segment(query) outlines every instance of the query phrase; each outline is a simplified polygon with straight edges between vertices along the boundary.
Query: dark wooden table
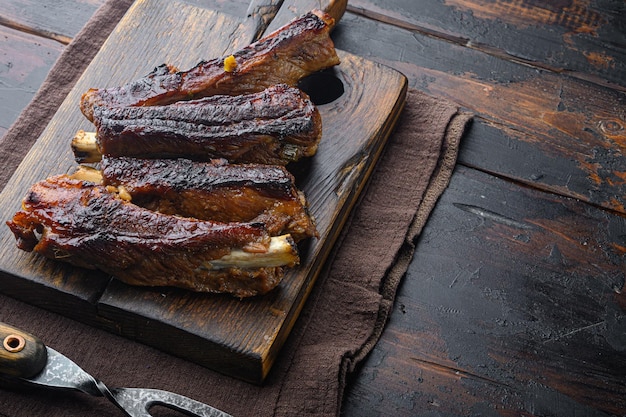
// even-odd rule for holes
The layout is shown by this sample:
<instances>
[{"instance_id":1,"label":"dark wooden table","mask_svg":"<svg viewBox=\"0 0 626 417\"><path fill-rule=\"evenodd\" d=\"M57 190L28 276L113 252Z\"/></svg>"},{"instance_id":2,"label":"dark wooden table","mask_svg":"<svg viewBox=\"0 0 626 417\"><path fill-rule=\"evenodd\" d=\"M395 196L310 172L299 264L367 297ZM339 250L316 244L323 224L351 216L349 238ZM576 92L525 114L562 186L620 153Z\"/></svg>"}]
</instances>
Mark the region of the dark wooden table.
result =
<instances>
[{"instance_id":1,"label":"dark wooden table","mask_svg":"<svg viewBox=\"0 0 626 417\"><path fill-rule=\"evenodd\" d=\"M563 0L544 3L533 0L353 0L333 36L338 48L396 68L408 77L411 87L454 101L477 115L462 144L457 170L420 237L414 259L399 291L392 316L382 338L350 384L342 412L347 416L589 416L626 415L626 156L626 3L622 0ZM0 137L36 92L55 60L103 0L0 0ZM247 0L193 0L196 4L244 16Z\"/></svg>"}]
</instances>

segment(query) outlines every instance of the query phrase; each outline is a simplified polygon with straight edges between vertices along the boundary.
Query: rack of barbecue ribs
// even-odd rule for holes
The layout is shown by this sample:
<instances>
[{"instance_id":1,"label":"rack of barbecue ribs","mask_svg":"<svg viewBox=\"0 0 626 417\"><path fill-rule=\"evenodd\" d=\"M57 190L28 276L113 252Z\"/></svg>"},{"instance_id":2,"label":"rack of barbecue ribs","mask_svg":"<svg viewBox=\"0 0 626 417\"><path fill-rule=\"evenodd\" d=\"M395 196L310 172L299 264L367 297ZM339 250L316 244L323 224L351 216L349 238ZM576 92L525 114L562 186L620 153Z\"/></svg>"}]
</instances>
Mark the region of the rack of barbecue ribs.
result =
<instances>
[{"instance_id":1,"label":"rack of barbecue ribs","mask_svg":"<svg viewBox=\"0 0 626 417\"><path fill-rule=\"evenodd\" d=\"M95 125L96 132L79 134L71 143L77 162L97 164L83 167L71 175L56 175L32 185L18 212L7 223L16 238L18 248L80 267L98 269L130 285L179 287L201 292L228 293L241 298L264 294L278 286L286 269L299 263L297 241L318 237L314 219L310 216L304 194L296 188L294 179L284 165L315 154L322 134L320 113L307 95L295 87L301 78L339 63L329 32L335 21L324 12L313 11L227 58L200 62L195 68L182 72L163 64L147 76L120 87L88 90L81 98L80 109Z\"/></svg>"},{"instance_id":2,"label":"rack of barbecue ribs","mask_svg":"<svg viewBox=\"0 0 626 417\"><path fill-rule=\"evenodd\" d=\"M137 206L127 201L112 187L74 179L66 175L58 175L34 184L23 202L22 209L7 223L16 237L18 247L26 251L33 251L49 258L64 261L79 267L102 270L131 285L172 286L190 289L196 291L230 293L240 298L267 293L281 281L285 267L296 265L299 261L296 245L288 235L271 238L263 223L228 222L223 223L163 214Z\"/></svg>"},{"instance_id":3,"label":"rack of barbecue ribs","mask_svg":"<svg viewBox=\"0 0 626 417\"><path fill-rule=\"evenodd\" d=\"M303 193L296 188L294 176L282 166L259 164L229 164L224 160L214 160L210 162L196 162L186 159L141 159L126 157L113 158L104 156L98 170L82 165L71 178L84 179L108 186L113 186L126 193L134 204L157 212L220 222L262 222L271 236L290 234L295 241L318 236L314 221L308 211L308 205Z\"/></svg>"},{"instance_id":4,"label":"rack of barbecue ribs","mask_svg":"<svg viewBox=\"0 0 626 417\"><path fill-rule=\"evenodd\" d=\"M322 135L322 123L319 111L304 91L279 83L260 92L236 96L220 95L189 101L181 101L167 105L136 107L93 107L93 120L96 130L95 134L79 131L72 141L72 146L77 162L84 163L97 162L103 154L114 156L133 156L145 158L180 157L204 161L216 158L224 158L232 162L241 162L285 165L290 162L315 154Z\"/></svg>"},{"instance_id":5,"label":"rack of barbecue ribs","mask_svg":"<svg viewBox=\"0 0 626 417\"><path fill-rule=\"evenodd\" d=\"M203 61L187 71L180 71L175 67L165 64L158 67L144 77L122 86L89 90L82 96L80 106L83 113L89 120L94 121L94 106L109 107L144 106L163 105L179 101L224 94L229 95L238 95L261 91L274 85L283 83L294 87L299 80L313 73L339 64L339 59L329 34L334 24L334 19L324 11L315 10L297 19L228 57Z\"/></svg>"}]
</instances>

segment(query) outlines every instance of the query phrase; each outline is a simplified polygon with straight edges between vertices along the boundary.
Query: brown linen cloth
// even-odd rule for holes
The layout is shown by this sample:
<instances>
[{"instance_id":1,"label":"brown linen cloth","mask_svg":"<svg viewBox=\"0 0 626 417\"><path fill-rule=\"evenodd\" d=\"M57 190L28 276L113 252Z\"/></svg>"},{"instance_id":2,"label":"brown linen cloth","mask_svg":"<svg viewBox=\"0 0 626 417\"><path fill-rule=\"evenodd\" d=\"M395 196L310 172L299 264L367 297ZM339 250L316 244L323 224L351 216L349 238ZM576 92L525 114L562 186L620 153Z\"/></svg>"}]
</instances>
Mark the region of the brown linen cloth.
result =
<instances>
[{"instance_id":1,"label":"brown linen cloth","mask_svg":"<svg viewBox=\"0 0 626 417\"><path fill-rule=\"evenodd\" d=\"M456 161L460 138L470 117L451 103L411 90L397 129L390 139L374 173L336 247L333 259L329 260L269 376L261 387L228 377L148 347L0 295L0 320L11 323L39 336L46 344L67 355L86 370L112 387L127 386L163 389L179 393L210 404L236 416L333 416L339 414L347 376L375 345L386 323L400 279L404 274L414 250L414 243L438 198L447 185ZM94 16L61 56L33 101L0 143L0 188L4 186L14 170L131 2L126 1L108 1ZM120 416L120 411L103 399L76 393L62 393L39 390L33 392L0 389L0 416ZM157 415L170 415L169 411L160 409Z\"/></svg>"}]
</instances>

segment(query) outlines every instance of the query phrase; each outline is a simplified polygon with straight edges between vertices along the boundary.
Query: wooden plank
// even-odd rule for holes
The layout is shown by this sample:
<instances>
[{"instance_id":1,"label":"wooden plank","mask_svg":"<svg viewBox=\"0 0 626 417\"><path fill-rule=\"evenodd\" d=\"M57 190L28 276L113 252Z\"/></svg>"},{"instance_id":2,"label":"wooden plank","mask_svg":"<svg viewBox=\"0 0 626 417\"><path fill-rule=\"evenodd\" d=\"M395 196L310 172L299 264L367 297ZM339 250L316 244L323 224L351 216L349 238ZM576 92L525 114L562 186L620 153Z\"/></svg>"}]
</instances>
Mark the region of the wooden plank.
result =
<instances>
[{"instance_id":1,"label":"wooden plank","mask_svg":"<svg viewBox=\"0 0 626 417\"><path fill-rule=\"evenodd\" d=\"M394 124L405 99L407 79L398 72L340 51L341 66L321 75L312 90L326 90L337 82L344 91L336 100L319 106L323 122L323 138L316 156L293 167L299 186L306 194L311 212L316 219L320 238L301 245L301 265L289 272L278 289L268 296L242 301L226 297L172 290L135 288L108 281L105 275L94 281L94 273L45 260L16 250L10 231L0 230L0 266L7 276L0 288L7 293L37 304L43 301L41 286L46 286L45 296L54 311L96 324L232 375L257 382L265 377L290 330L349 212L371 171ZM50 175L71 171L76 165L68 143L77 129L89 129L90 125L80 112L78 106L80 95L89 88L122 84L148 72L156 65L165 61L181 68L190 68L203 58L226 55L241 47L248 35L246 26L228 15L164 0L143 0L135 3L94 59L0 196L0 211L9 213L16 211L29 186L34 182ZM55 292L66 295L59 300Z\"/></svg>"},{"instance_id":2,"label":"wooden plank","mask_svg":"<svg viewBox=\"0 0 626 417\"><path fill-rule=\"evenodd\" d=\"M21 111L30 101L38 89L53 64L64 47L59 43L0 26L0 139L18 116Z\"/></svg>"},{"instance_id":3,"label":"wooden plank","mask_svg":"<svg viewBox=\"0 0 626 417\"><path fill-rule=\"evenodd\" d=\"M420 237L415 255L396 300L395 310L381 340L365 363L348 396L344 415L371 416L370 410L377 410L376 415L447 415L484 414L497 409L499 415L623 415L626 411L626 356L626 315L625 302L626 218L576 201L512 184L474 170L459 167Z\"/></svg>"},{"instance_id":4,"label":"wooden plank","mask_svg":"<svg viewBox=\"0 0 626 417\"><path fill-rule=\"evenodd\" d=\"M355 0L350 2L350 10L381 21L405 27L424 34L437 37L496 56L598 83L604 85L611 85L626 91L626 33L623 28L624 4L621 0L598 1L584 0L572 0L555 3L518 0L503 1L483 0L450 0L445 2L393 0Z\"/></svg>"},{"instance_id":5,"label":"wooden plank","mask_svg":"<svg viewBox=\"0 0 626 417\"><path fill-rule=\"evenodd\" d=\"M100 6L105 3L105 0L0 0L0 25L13 28L45 38L52 39L67 45ZM188 4L232 14L234 16L244 18L250 0L181 0Z\"/></svg>"},{"instance_id":6,"label":"wooden plank","mask_svg":"<svg viewBox=\"0 0 626 417\"><path fill-rule=\"evenodd\" d=\"M337 47L361 56L372 56L377 61L397 69L409 78L411 86L433 95L447 98L476 113L474 126L464 140L459 160L464 164L540 188L576 198L626 214L626 182L623 175L626 170L626 94L573 78L535 69L470 49L387 25L380 27L377 23L348 13L343 19L351 26L351 31L336 31L334 38Z\"/></svg>"},{"instance_id":7,"label":"wooden plank","mask_svg":"<svg viewBox=\"0 0 626 417\"><path fill-rule=\"evenodd\" d=\"M69 43L100 5L104 3L104 0L23 0L19 1L11 0L0 0L0 25L11 27L65 44Z\"/></svg>"}]
</instances>

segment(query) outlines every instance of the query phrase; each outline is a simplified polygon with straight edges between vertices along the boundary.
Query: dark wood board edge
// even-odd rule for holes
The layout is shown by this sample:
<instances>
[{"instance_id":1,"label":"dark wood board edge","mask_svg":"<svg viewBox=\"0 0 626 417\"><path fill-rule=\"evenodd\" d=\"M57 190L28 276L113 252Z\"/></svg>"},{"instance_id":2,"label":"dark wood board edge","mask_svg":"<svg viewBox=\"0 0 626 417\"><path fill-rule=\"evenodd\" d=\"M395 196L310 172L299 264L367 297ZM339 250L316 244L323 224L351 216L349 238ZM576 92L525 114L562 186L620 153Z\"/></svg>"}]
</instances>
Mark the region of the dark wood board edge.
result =
<instances>
[{"instance_id":1,"label":"dark wood board edge","mask_svg":"<svg viewBox=\"0 0 626 417\"><path fill-rule=\"evenodd\" d=\"M365 94L364 103L376 102L376 95L367 95L362 84L380 80L380 74L389 73L395 85L391 92L382 87L375 91L379 94L392 94L395 98L379 128L369 137L357 155L350 155L335 168L336 172L326 172L325 176L334 178L330 185L334 190L324 190L324 196L332 195L332 204L327 201L323 205L338 206L332 213L332 219L323 219L327 224L322 227L320 241L312 245L305 243L303 255L305 259L301 269L286 277L284 281L294 280L295 284L291 283L259 300L241 301L248 305L238 306L238 302L228 297L213 297L206 299L186 292L149 290L127 286L113 281L99 301L98 311L111 325L109 329L172 354L181 356L223 373L256 383L263 382L296 320L312 288L342 229L393 129L406 100L407 81L404 75L375 64L339 51L344 68L336 73L350 91L350 83L358 90L355 95L360 97ZM207 310L222 309L236 315L243 314L241 321L246 322L246 313L238 313L238 309L249 309L259 316L268 311L277 311L274 325L278 331L267 340L260 340L265 336L253 333L249 344L241 345L230 342L218 333L226 317L214 317L217 327L196 327L189 323L173 324L175 319L162 312L171 310L175 306L179 306L191 315L197 313L199 307ZM166 332L181 326L188 326L184 334L179 334L179 343L173 344L163 336ZM320 106L323 122L326 115L346 104L339 99L336 103ZM359 72L362 67L378 71L378 76L363 76ZM361 103L357 107L362 109L372 107ZM363 111L356 110L357 118ZM325 131L325 137L334 133ZM348 105L347 114L352 109ZM347 93L348 99L354 98ZM332 147L325 151L336 149Z\"/></svg>"},{"instance_id":2,"label":"dark wood board edge","mask_svg":"<svg viewBox=\"0 0 626 417\"><path fill-rule=\"evenodd\" d=\"M93 326L101 326L100 318L97 314L95 302L90 296L80 296L75 293L66 291L59 291L59 288L44 281L38 282L22 279L22 278L4 271L0 271L0 293L41 308ZM98 295L97 292L89 295ZM108 283L109 279L105 278Z\"/></svg>"},{"instance_id":3,"label":"dark wood board edge","mask_svg":"<svg viewBox=\"0 0 626 417\"><path fill-rule=\"evenodd\" d=\"M96 324L98 320L95 303L105 289L110 279L106 274L93 270L83 270L80 274L76 274L76 270L70 265L60 262L56 262L18 249L12 234L4 222L9 219L14 210L8 209L1 193L0 198L1 212L7 214L1 225L0 236L0 292L17 299L72 318L92 324Z\"/></svg>"},{"instance_id":4,"label":"dark wood board edge","mask_svg":"<svg viewBox=\"0 0 626 417\"><path fill-rule=\"evenodd\" d=\"M361 180L357 182L357 187L353 189L352 195L346 200L349 202L342 207L339 217L343 221L335 223L334 233L329 239L329 244L325 246L326 251L318 256L314 265L315 274L311 276L304 290L300 292L300 297L295 300L295 304L297 307L288 318L277 338L278 339L270 353L268 360L264 362L263 373L263 378L266 377L289 333L293 327L318 277L344 227L349 217L350 213L356 204L371 175L396 124L406 101L407 91L408 90L406 77L402 76L403 86L397 101L386 122L381 129L379 137L375 139L376 147L371 153L371 157Z\"/></svg>"},{"instance_id":5,"label":"dark wood board edge","mask_svg":"<svg viewBox=\"0 0 626 417\"><path fill-rule=\"evenodd\" d=\"M249 382L258 383L262 381L263 369L263 359L261 354L248 351L238 352L230 346L222 344L219 340L213 340L205 334L199 334L183 328L177 323L156 319L148 314L143 314L136 312L129 313L124 304L120 305L119 293L127 293L134 294L138 291L118 281L113 281L97 304L97 314L102 319L98 321L98 327L113 333L203 366L226 375L230 375ZM179 290L163 289L163 297L176 297ZM229 296L221 295L212 295L213 298L223 298ZM158 289L143 289L150 292L158 292ZM189 295L183 294L180 298L185 299Z\"/></svg>"},{"instance_id":6,"label":"dark wood board edge","mask_svg":"<svg viewBox=\"0 0 626 417\"><path fill-rule=\"evenodd\" d=\"M355 185L355 181L364 181L371 171L375 159L382 148L382 144L388 136L397 115L390 118L388 114L380 127L382 131L370 136L361 151L363 155L356 158L351 156L342 169L344 176L333 187L332 192L338 193L337 199L343 205L359 194L364 184ZM107 276L102 276L102 281L96 286L90 285L92 292L85 294L80 291L76 294L61 288L59 294L63 293L63 298L43 305L56 312L67 315L68 311L74 318L122 333L120 324L113 322L106 312L111 313L100 303L95 310L94 305L100 294L107 296L106 291L113 287L107 287L109 280ZM4 201L7 205L7 212L17 210L21 196L19 189L26 189L33 181L54 173L69 172L75 164L65 144L62 142L49 149L63 156L51 163L36 165L41 172L33 172L29 169L37 155L29 154L25 159L25 166L18 170L11 181L19 187L8 186L4 191L11 195L5 195ZM12 293L25 301L40 305L43 298L47 299L54 296L53 285L36 281L20 283L25 286ZM65 126L64 121L67 116L57 114L47 128L55 134L43 134L39 141L53 143L56 135L66 136L75 128ZM274 348L257 354L250 354L257 363L252 366L257 366L255 379L259 380L266 375L278 349ZM395 88L393 94L398 94L389 111L399 111L404 100L407 82L405 77L392 70L400 80L399 87ZM279 336L274 335L272 339L283 343L301 308L300 304L297 309L287 314L289 327L279 331ZM315 262L308 267L319 268L330 251L332 246L330 243L320 257L314 257ZM358 84L363 82L361 75L362 68L350 68L351 75L358 75L354 80L344 77L344 81ZM72 91L63 106L73 106L79 93ZM364 62L345 54L344 58L355 67ZM93 272L86 271L74 275L79 275L77 282L80 282ZM347 216L348 206L343 211L335 214L331 223L341 216ZM307 295L317 274L314 274L305 286ZM44 260L42 262L48 268L55 268L59 267L56 263ZM298 304L304 303L305 295L296 292ZM18 253L18 256L27 259L33 259L31 254ZM76 89L82 91L80 84L88 82L81 78ZM6 231L4 238L12 241L12 236ZM13 241L5 246L15 250ZM97 56L91 66L98 65ZM340 230L334 230L335 239ZM20 275L8 268L14 276ZM71 275L71 270L61 273ZM264 362L259 369L258 361ZM60 266L61 269L66 268L72 269L68 266ZM377 68L383 67L372 63ZM126 333L134 334L127 329ZM115 83L113 79L108 83ZM360 90L364 86L359 85ZM360 91L355 97L359 97ZM3 258L3 262L9 261ZM44 272L44 277L48 275Z\"/></svg>"}]
</instances>

